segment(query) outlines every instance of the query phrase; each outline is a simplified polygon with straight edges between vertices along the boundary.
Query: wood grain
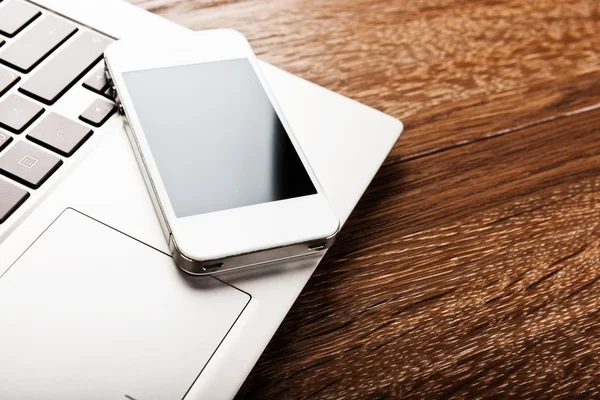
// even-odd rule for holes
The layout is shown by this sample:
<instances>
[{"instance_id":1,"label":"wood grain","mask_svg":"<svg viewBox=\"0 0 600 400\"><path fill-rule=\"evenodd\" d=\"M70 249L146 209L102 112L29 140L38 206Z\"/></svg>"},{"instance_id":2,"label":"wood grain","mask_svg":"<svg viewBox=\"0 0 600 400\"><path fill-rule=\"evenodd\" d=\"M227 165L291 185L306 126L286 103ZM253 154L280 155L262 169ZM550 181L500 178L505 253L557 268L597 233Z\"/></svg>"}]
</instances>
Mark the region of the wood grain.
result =
<instances>
[{"instance_id":1,"label":"wood grain","mask_svg":"<svg viewBox=\"0 0 600 400\"><path fill-rule=\"evenodd\" d=\"M598 376L593 379L599 361L597 327L599 262L600 143L597 139L600 109L470 145L469 155L461 148L391 166L380 173L339 239L343 245L333 249L316 273L263 356L251 380L242 392L248 398L305 398L319 390L319 398L358 398L414 396L446 397L455 390L473 397L478 394L509 394L509 389L522 396L539 396L555 384L557 394L575 394L579 389L592 393L598 385ZM523 158L523 150L535 145L536 151ZM573 366L586 360L590 364L579 370ZM380 193L393 193L383 201ZM511 379L510 374L519 371L519 376Z\"/></svg>"},{"instance_id":2,"label":"wood grain","mask_svg":"<svg viewBox=\"0 0 600 400\"><path fill-rule=\"evenodd\" d=\"M239 399L288 398L348 399L381 398L507 398L600 398L600 9L595 0L536 1L486 0L347 1L341 0L133 0L137 4L191 28L233 27L245 33L260 56L296 74L403 119L407 129L342 231L338 242L313 276L239 393Z\"/></svg>"},{"instance_id":3,"label":"wood grain","mask_svg":"<svg viewBox=\"0 0 600 400\"><path fill-rule=\"evenodd\" d=\"M265 59L303 77L393 115L403 118L441 103L468 98L478 94L498 93L509 89L528 86L532 82L562 77L567 69L571 75L595 69L600 61L600 3L594 0L561 1L559 6L552 0L535 1L425 0L412 1L334 0L252 0L228 2L201 1L135 0L136 3L193 29L232 27L239 30L248 37L256 52Z\"/></svg>"}]
</instances>

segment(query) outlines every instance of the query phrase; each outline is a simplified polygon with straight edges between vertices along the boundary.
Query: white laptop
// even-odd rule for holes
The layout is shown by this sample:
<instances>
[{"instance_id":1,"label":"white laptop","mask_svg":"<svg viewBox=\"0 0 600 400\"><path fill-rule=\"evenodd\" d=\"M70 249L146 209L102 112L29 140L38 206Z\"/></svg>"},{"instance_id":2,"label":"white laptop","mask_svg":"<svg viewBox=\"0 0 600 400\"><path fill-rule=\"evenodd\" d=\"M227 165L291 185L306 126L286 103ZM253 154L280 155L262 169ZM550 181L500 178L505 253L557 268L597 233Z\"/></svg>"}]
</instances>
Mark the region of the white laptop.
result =
<instances>
[{"instance_id":1,"label":"white laptop","mask_svg":"<svg viewBox=\"0 0 600 400\"><path fill-rule=\"evenodd\" d=\"M318 264L319 257L210 277L192 277L180 271L173 263L122 124L108 95L102 72L102 51L113 39L157 35L175 40L189 31L119 0L4 0L0 2L0 256L0 399L226 399L234 396ZM263 69L304 151L342 222L346 219L401 133L400 121L282 71L265 63Z\"/></svg>"}]
</instances>

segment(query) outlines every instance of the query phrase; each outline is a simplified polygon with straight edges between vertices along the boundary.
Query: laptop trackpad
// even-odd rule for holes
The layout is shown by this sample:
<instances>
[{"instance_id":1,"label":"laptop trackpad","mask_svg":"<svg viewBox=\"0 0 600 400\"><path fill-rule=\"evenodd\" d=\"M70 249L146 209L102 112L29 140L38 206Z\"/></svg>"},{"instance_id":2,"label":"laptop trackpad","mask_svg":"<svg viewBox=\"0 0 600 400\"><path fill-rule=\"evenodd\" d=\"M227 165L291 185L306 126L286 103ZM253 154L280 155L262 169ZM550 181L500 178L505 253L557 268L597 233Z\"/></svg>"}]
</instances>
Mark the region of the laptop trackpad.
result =
<instances>
[{"instance_id":1,"label":"laptop trackpad","mask_svg":"<svg viewBox=\"0 0 600 400\"><path fill-rule=\"evenodd\" d=\"M74 210L67 209L0 279L0 394L5 399L126 399L179 399L183 397L250 299L248 295L213 278L195 278L181 273L168 256Z\"/></svg>"}]
</instances>

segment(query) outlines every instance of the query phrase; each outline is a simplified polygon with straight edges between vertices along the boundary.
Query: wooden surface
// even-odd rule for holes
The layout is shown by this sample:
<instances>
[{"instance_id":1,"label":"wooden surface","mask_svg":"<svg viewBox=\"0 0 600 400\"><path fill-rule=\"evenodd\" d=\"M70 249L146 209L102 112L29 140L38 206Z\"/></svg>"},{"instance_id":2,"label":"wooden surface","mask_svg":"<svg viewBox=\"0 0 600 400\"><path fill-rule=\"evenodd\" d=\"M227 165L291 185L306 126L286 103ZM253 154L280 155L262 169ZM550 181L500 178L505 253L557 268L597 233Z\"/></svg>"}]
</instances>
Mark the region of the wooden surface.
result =
<instances>
[{"instance_id":1,"label":"wooden surface","mask_svg":"<svg viewBox=\"0 0 600 400\"><path fill-rule=\"evenodd\" d=\"M246 35L261 58L326 87L402 119L407 128L343 230L338 241L314 275L237 396L241 399L286 398L349 399L464 397L600 397L600 3L596 0L553 1L343 0L131 0L141 6L191 28L235 27Z\"/></svg>"}]
</instances>

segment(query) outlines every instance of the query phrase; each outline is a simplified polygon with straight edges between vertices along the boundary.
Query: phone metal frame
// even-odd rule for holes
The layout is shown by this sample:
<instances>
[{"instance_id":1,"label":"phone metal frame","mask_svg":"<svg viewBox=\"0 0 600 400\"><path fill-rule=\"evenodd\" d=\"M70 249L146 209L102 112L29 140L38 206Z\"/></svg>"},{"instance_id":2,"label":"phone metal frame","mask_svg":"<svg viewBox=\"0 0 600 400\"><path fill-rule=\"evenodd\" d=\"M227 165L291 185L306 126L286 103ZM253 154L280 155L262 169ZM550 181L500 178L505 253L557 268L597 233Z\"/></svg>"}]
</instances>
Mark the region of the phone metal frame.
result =
<instances>
[{"instance_id":1,"label":"phone metal frame","mask_svg":"<svg viewBox=\"0 0 600 400\"><path fill-rule=\"evenodd\" d=\"M188 273L199 275L210 274L269 263L279 260L298 257L324 251L332 245L340 228L339 219L333 210L266 81L261 72L257 61L247 40L237 31L225 29L198 32L190 35L190 40L159 44L155 42L116 42L110 45L105 52L106 75L113 86L116 101L124 118L124 124L172 254L178 266ZM122 74L126 72L162 68L236 59L248 59L313 183L317 194L180 218L176 217L153 157L123 80Z\"/></svg>"}]
</instances>

